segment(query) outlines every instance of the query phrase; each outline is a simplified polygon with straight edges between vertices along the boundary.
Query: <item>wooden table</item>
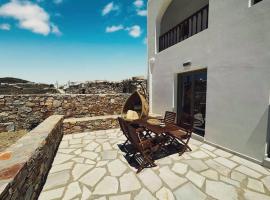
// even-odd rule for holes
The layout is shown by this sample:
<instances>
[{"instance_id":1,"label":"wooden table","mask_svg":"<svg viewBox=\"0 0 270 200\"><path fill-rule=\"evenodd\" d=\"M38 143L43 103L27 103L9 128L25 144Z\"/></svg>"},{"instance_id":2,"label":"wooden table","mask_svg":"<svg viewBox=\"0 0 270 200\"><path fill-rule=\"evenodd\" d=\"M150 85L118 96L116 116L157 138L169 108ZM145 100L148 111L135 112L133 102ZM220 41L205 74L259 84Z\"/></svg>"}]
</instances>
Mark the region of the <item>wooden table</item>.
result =
<instances>
[{"instance_id":1,"label":"wooden table","mask_svg":"<svg viewBox=\"0 0 270 200\"><path fill-rule=\"evenodd\" d=\"M147 133L145 134L147 135L154 138L161 138L158 143L160 144L159 149L167 150L166 149L166 145L171 144L177 139L175 138L179 139L180 138L175 137L174 132L180 133L184 135L186 135L186 132L180 127L175 124L173 124L165 123L165 126L163 127L159 125L154 125L147 122L148 119L140 119L132 122L131 125L132 125L145 129ZM179 154L181 153L182 155L182 150L179 149ZM157 136L152 136L151 133L152 133ZM186 145L185 143L182 144Z\"/></svg>"},{"instance_id":2,"label":"wooden table","mask_svg":"<svg viewBox=\"0 0 270 200\"><path fill-rule=\"evenodd\" d=\"M180 127L174 124L171 124L165 123L165 126L163 127L159 125L154 125L147 122L148 119L139 119L134 121L130 124L133 125L138 125L136 126L142 127L154 133L155 134L159 135L163 134L167 134L171 131L175 131L181 129Z\"/></svg>"}]
</instances>

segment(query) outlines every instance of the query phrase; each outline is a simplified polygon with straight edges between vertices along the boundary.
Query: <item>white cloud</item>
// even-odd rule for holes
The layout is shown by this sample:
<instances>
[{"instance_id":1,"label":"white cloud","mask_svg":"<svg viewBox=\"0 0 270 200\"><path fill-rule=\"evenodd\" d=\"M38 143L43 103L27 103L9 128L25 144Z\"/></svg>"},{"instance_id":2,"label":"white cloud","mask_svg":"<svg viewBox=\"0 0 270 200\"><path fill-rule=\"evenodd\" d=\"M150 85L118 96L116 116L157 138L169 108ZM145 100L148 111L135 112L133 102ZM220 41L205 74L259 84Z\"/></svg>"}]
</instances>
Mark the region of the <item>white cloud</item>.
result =
<instances>
[{"instance_id":1,"label":"white cloud","mask_svg":"<svg viewBox=\"0 0 270 200\"><path fill-rule=\"evenodd\" d=\"M51 32L58 36L61 36L62 34L63 33L59 30L58 26L54 25L56 24L51 23Z\"/></svg>"},{"instance_id":2,"label":"white cloud","mask_svg":"<svg viewBox=\"0 0 270 200\"><path fill-rule=\"evenodd\" d=\"M134 3L134 5L138 8L140 8L144 6L144 1L142 0L135 0Z\"/></svg>"},{"instance_id":3,"label":"white cloud","mask_svg":"<svg viewBox=\"0 0 270 200\"><path fill-rule=\"evenodd\" d=\"M106 27L106 32L109 33L116 32L124 29L123 25L119 25L115 26L114 25L110 27Z\"/></svg>"},{"instance_id":4,"label":"white cloud","mask_svg":"<svg viewBox=\"0 0 270 200\"><path fill-rule=\"evenodd\" d=\"M142 16L147 16L147 10L137 10L137 15Z\"/></svg>"},{"instance_id":5,"label":"white cloud","mask_svg":"<svg viewBox=\"0 0 270 200\"><path fill-rule=\"evenodd\" d=\"M43 8L36 4L32 3L28 1L20 1L14 0L10 2L5 4L0 7L0 16L5 17L9 17L18 20L20 28L29 30L35 33L45 35L45 36L51 33L58 34L57 32L60 32L58 28L57 27L58 31L56 31L55 26L55 25L52 26L50 21L50 17L49 15Z\"/></svg>"},{"instance_id":6,"label":"white cloud","mask_svg":"<svg viewBox=\"0 0 270 200\"><path fill-rule=\"evenodd\" d=\"M140 26L139 25L135 25L130 27L126 27L126 28L122 25L112 25L114 26L110 26L106 27L106 33L110 33L119 31L123 30L127 31L130 36L136 38L140 37L142 34L142 30Z\"/></svg>"},{"instance_id":7,"label":"white cloud","mask_svg":"<svg viewBox=\"0 0 270 200\"><path fill-rule=\"evenodd\" d=\"M11 28L9 24L3 23L5 24L0 24L0 30L2 30L9 31Z\"/></svg>"},{"instance_id":8,"label":"white cloud","mask_svg":"<svg viewBox=\"0 0 270 200\"><path fill-rule=\"evenodd\" d=\"M118 11L119 10L119 6L114 4L114 2L112 2L108 4L103 8L102 13L103 17L104 16L108 14L113 11Z\"/></svg>"},{"instance_id":9,"label":"white cloud","mask_svg":"<svg viewBox=\"0 0 270 200\"><path fill-rule=\"evenodd\" d=\"M130 36L136 38L140 37L142 33L141 27L138 25L134 25L134 26L126 28L126 29L129 33Z\"/></svg>"},{"instance_id":10,"label":"white cloud","mask_svg":"<svg viewBox=\"0 0 270 200\"><path fill-rule=\"evenodd\" d=\"M147 16L147 11L148 10L144 9L144 1L142 0L135 0L133 4L135 5L137 14L139 16Z\"/></svg>"}]
</instances>

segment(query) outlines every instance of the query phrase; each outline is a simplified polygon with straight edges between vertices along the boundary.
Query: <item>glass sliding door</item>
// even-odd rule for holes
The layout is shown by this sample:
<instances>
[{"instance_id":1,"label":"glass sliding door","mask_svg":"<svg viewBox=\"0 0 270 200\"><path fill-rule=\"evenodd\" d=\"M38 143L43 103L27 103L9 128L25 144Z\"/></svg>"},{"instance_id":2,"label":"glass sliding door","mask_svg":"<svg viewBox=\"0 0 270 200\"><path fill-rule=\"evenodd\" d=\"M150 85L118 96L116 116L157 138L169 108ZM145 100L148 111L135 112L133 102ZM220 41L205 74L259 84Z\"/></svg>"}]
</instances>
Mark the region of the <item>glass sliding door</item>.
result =
<instances>
[{"instance_id":1,"label":"glass sliding door","mask_svg":"<svg viewBox=\"0 0 270 200\"><path fill-rule=\"evenodd\" d=\"M205 127L206 107L206 103L207 81L207 69L192 72L184 73L178 75L178 109L177 107L178 122L180 121L183 114L188 114L193 116L195 120L194 121L194 132L204 137L205 131Z\"/></svg>"}]
</instances>

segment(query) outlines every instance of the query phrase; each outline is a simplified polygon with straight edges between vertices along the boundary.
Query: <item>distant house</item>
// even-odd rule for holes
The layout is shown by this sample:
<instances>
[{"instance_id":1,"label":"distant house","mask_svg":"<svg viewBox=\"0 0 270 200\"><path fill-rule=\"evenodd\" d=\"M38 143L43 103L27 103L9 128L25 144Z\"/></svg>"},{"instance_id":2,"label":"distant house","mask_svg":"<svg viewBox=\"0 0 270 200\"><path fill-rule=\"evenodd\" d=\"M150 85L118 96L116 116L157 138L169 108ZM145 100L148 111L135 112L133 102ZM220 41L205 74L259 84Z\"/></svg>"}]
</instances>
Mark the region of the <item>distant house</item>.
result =
<instances>
[{"instance_id":1,"label":"distant house","mask_svg":"<svg viewBox=\"0 0 270 200\"><path fill-rule=\"evenodd\" d=\"M248 158L259 163L269 165L269 158L270 125L269 120L270 88L270 0L265 0L149 0L148 5L148 55L149 71L148 75L150 99L150 108L152 113L163 114L167 109L177 112L179 121L182 113L188 113L194 116L195 120L194 128L195 136L200 139Z\"/></svg>"}]
</instances>

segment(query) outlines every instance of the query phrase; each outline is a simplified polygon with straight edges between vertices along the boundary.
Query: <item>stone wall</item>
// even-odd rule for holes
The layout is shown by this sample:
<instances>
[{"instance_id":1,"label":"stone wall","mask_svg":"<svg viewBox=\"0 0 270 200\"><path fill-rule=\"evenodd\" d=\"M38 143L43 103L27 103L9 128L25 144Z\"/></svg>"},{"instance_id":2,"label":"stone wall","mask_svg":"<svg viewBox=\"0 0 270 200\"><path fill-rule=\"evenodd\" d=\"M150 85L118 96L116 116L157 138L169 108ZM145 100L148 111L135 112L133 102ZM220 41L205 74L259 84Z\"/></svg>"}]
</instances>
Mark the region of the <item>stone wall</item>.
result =
<instances>
[{"instance_id":1,"label":"stone wall","mask_svg":"<svg viewBox=\"0 0 270 200\"><path fill-rule=\"evenodd\" d=\"M0 200L33 200L38 198L44 184L59 145L63 135L62 128L62 124L63 116L59 115L53 115L47 119L36 128L23 137L10 147L3 152L0 152Z\"/></svg>"},{"instance_id":2,"label":"stone wall","mask_svg":"<svg viewBox=\"0 0 270 200\"><path fill-rule=\"evenodd\" d=\"M63 123L63 130L64 134L68 134L84 132L90 131L103 130L119 128L119 124L117 119L118 115L110 115L106 116L89 117L81 118L75 118L65 119Z\"/></svg>"},{"instance_id":3,"label":"stone wall","mask_svg":"<svg viewBox=\"0 0 270 200\"><path fill-rule=\"evenodd\" d=\"M0 95L0 123L15 122L15 129L32 129L45 119L50 116L56 114L63 115L67 118L76 117L88 117L110 115L117 115L121 113L122 107L130 94L102 94L90 95L57 95L50 94L46 95L18 95L14 96L8 95Z\"/></svg>"},{"instance_id":4,"label":"stone wall","mask_svg":"<svg viewBox=\"0 0 270 200\"><path fill-rule=\"evenodd\" d=\"M147 87L147 80L142 77L134 77L131 79L129 79L117 82L103 81L95 81L82 83L72 84L68 86L70 87L65 88L65 92L69 94L102 94L111 93L109 94L116 93L132 93L137 90L139 90L143 87L145 90Z\"/></svg>"}]
</instances>

